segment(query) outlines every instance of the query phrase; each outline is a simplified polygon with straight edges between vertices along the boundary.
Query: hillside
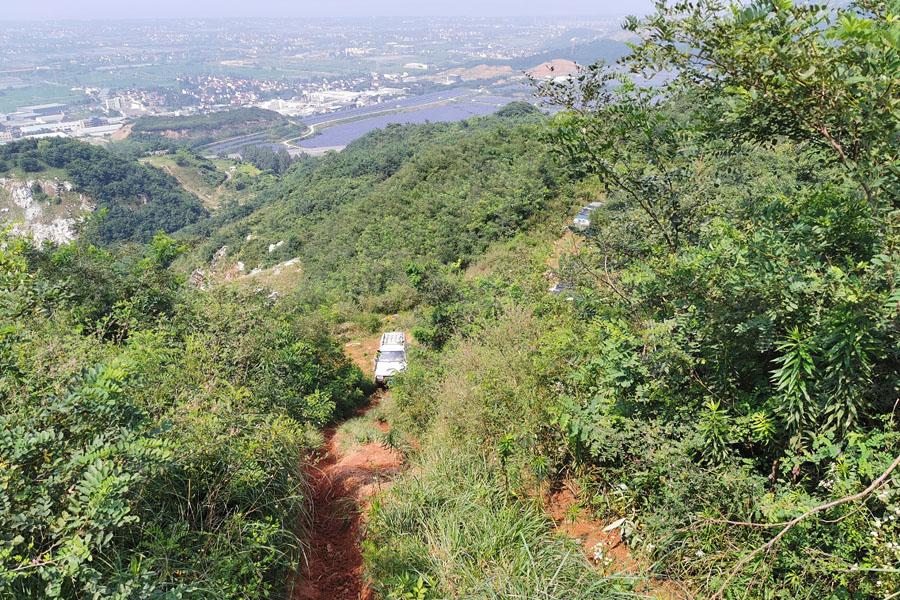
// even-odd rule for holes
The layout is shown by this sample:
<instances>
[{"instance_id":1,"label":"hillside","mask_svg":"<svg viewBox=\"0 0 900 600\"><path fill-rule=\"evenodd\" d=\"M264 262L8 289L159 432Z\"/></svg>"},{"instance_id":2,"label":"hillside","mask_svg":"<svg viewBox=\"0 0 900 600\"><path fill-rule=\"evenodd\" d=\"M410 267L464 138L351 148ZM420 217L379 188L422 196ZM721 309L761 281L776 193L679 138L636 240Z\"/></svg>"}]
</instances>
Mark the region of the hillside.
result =
<instances>
[{"instance_id":1,"label":"hillside","mask_svg":"<svg viewBox=\"0 0 900 600\"><path fill-rule=\"evenodd\" d=\"M90 199L96 209L96 217L89 220L84 232L91 240L105 245L126 241L147 242L159 231L171 233L204 217L207 213L197 198L183 189L173 177L159 170L113 154L106 149L70 139L57 138L48 140L26 140L0 146L0 172L10 172L16 181L33 181L43 177L51 197L62 187L67 196L74 192ZM44 212L43 205L27 200L29 190L23 191L19 184L20 203L31 203L28 209L35 215L39 208ZM64 210L66 219L75 218L72 202L68 202ZM46 213L53 214L53 210L47 209Z\"/></svg>"},{"instance_id":2,"label":"hillside","mask_svg":"<svg viewBox=\"0 0 900 600\"><path fill-rule=\"evenodd\" d=\"M255 134L266 134L261 139L267 136L286 138L295 137L303 133L303 128L295 126L284 116L276 112L258 108L239 108L212 113L181 116L142 117L135 121L128 137L131 141L162 142L166 141L191 147L199 147L216 141L227 140Z\"/></svg>"},{"instance_id":3,"label":"hillside","mask_svg":"<svg viewBox=\"0 0 900 600\"><path fill-rule=\"evenodd\" d=\"M150 165L174 177L187 192L200 199L206 209L212 212L229 203L241 204L247 201L254 195L275 182L275 174L264 173L252 163L228 159L220 159L210 160L182 149L172 154L156 155L138 159L143 163Z\"/></svg>"},{"instance_id":4,"label":"hillside","mask_svg":"<svg viewBox=\"0 0 900 600\"><path fill-rule=\"evenodd\" d=\"M448 263L467 261L484 250L493 241L511 237L553 205L564 202L564 183L548 152L548 147L537 140L538 123L544 118L530 110L518 117L487 117L457 124L446 123L407 127L393 126L369 134L340 153L290 169L277 186L250 204L219 215L209 223L198 224L193 231L210 230L210 241L203 246L201 259L208 261L217 250L227 245L229 262L242 261L251 269L298 257L310 285L353 298L379 294L406 282L405 265L408 261Z\"/></svg>"},{"instance_id":5,"label":"hillside","mask_svg":"<svg viewBox=\"0 0 900 600\"><path fill-rule=\"evenodd\" d=\"M240 161L210 161L186 150L134 159L75 142L46 140L0 146L5 189L20 210L54 206L51 184L68 204L80 193L106 212L70 245L37 247L27 239L0 232L0 598L203 600L494 600L895 599L900 596L900 228L900 15L893 4L861 1L831 6L765 2L724 11L715 3L679 3L626 26L642 40L614 68L595 62L577 78L544 79L536 93L560 110L551 117L522 102L464 122L385 127L353 141L343 152L297 160L261 150ZM406 333L408 364L380 391L371 370L382 331ZM640 82L664 73L671 83L646 89L622 76L632 70ZM239 179L253 190L242 197L224 194ZM593 202L588 222L575 227L573 216ZM208 214L188 187L219 208Z\"/></svg>"}]
</instances>

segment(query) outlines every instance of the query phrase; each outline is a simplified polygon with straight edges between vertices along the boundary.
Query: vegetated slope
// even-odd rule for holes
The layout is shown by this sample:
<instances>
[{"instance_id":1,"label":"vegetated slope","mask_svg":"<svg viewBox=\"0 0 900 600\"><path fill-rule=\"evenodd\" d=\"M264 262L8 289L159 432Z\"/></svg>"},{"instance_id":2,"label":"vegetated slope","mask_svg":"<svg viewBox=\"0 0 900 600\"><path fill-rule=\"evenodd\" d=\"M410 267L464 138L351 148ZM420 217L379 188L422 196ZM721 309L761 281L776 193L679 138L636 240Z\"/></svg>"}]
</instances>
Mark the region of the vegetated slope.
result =
<instances>
[{"instance_id":1,"label":"vegetated slope","mask_svg":"<svg viewBox=\"0 0 900 600\"><path fill-rule=\"evenodd\" d=\"M232 110L203 114L167 117L142 117L134 122L129 138L133 141L153 141L157 136L193 147L201 146L218 140L257 133L268 133L276 137L289 137L298 135L302 132L282 115L276 112L258 108L239 108Z\"/></svg>"},{"instance_id":2,"label":"vegetated slope","mask_svg":"<svg viewBox=\"0 0 900 600\"><path fill-rule=\"evenodd\" d=\"M540 114L515 117L487 117L460 123L402 127L393 125L365 136L340 153L315 161L308 161L288 172L280 186L258 201L258 208L247 216L240 216L248 207L235 208L236 221L229 223L227 212L210 223L223 223L204 248L205 258L227 244L230 256L249 265L267 264L299 256L308 279L321 287L354 297L384 293L389 287L406 283L405 262L464 262L483 251L492 241L513 236L550 205L563 190L559 169L551 162L546 145L538 139ZM282 243L270 253L269 246Z\"/></svg>"},{"instance_id":3,"label":"vegetated slope","mask_svg":"<svg viewBox=\"0 0 900 600\"><path fill-rule=\"evenodd\" d=\"M116 155L103 148L71 139L50 139L46 140L24 140L0 147L0 171L11 171L22 179L40 178L43 172L50 172L72 183L74 191L89 197L99 212L96 218L92 219L83 233L93 241L106 245L123 241L148 241L159 231L171 233L199 220L207 214L199 200L183 189L173 177L162 171Z\"/></svg>"},{"instance_id":4,"label":"vegetated slope","mask_svg":"<svg viewBox=\"0 0 900 600\"><path fill-rule=\"evenodd\" d=\"M183 249L174 240L159 234L151 244L110 252L82 243L40 251L17 239L2 238L0 323L0 598L73 598L91 597L225 599L285 598L306 551L304 531L311 521L306 458L321 443L318 428L354 412L370 388L326 330L285 299L274 302L264 294L202 293L189 289L170 263Z\"/></svg>"},{"instance_id":5,"label":"vegetated slope","mask_svg":"<svg viewBox=\"0 0 900 600\"><path fill-rule=\"evenodd\" d=\"M157 155L142 159L141 162L154 166L173 176L185 190L199 198L208 209L217 208L220 198L220 186L227 178L226 172L217 169L213 163L200 157L191 156L185 153L180 156Z\"/></svg>"},{"instance_id":6,"label":"vegetated slope","mask_svg":"<svg viewBox=\"0 0 900 600\"><path fill-rule=\"evenodd\" d=\"M368 566L387 593L412 593L420 577L427 597L575 597L578 591L529 587L545 570L533 554L523 570L503 562L522 553L523 538L501 512L504 503L546 497L563 483L579 492L579 503L621 532L633 560L687 598L890 598L900 593L897 517L900 513L900 429L896 415L900 373L900 288L896 210L900 203L900 178L896 6L860 2L838 7L761 3L733 13L702 4L680 5L630 26L649 35L628 63L680 74L679 85L648 90L610 83L620 74L593 67L582 79L550 84L542 90L564 107L546 131L577 188L606 192L577 253L561 257L554 278L574 285L571 294L548 295L544 273L552 248L521 238L494 247L470 276L446 265L419 265L408 272L421 301L415 335L424 345L393 385L392 431L419 449L411 469L372 512Z\"/></svg>"}]
</instances>

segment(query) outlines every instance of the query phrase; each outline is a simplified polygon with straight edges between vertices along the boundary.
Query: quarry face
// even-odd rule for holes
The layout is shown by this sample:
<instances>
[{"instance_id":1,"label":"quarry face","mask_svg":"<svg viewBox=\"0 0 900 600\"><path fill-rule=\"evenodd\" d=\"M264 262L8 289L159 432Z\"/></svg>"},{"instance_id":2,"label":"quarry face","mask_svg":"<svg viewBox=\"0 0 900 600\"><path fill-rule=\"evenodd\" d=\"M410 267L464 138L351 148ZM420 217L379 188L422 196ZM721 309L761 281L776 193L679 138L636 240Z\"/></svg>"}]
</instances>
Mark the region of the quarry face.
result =
<instances>
[{"instance_id":1,"label":"quarry face","mask_svg":"<svg viewBox=\"0 0 900 600\"><path fill-rule=\"evenodd\" d=\"M95 209L95 205L79 193L75 192L70 182L44 179L24 180L13 178L0 178L0 221L6 226L11 226L11 230L14 235L32 237L39 248L47 241L59 245L71 243L77 237L76 224Z\"/></svg>"}]
</instances>

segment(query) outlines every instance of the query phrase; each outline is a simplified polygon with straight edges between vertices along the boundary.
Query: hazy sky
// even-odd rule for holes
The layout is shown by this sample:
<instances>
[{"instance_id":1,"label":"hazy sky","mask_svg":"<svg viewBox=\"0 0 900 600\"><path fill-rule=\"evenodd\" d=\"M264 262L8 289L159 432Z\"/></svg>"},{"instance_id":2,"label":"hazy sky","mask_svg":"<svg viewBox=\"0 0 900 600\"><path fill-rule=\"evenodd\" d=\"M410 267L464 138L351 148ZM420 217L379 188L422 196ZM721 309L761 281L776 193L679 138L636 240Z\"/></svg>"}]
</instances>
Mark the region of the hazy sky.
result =
<instances>
[{"instance_id":1,"label":"hazy sky","mask_svg":"<svg viewBox=\"0 0 900 600\"><path fill-rule=\"evenodd\" d=\"M116 18L243 17L295 17L400 16L538 16L635 14L649 11L652 0L354 0L94 0L42 0L31 2L16 0L0 0L0 20L42 20Z\"/></svg>"}]
</instances>

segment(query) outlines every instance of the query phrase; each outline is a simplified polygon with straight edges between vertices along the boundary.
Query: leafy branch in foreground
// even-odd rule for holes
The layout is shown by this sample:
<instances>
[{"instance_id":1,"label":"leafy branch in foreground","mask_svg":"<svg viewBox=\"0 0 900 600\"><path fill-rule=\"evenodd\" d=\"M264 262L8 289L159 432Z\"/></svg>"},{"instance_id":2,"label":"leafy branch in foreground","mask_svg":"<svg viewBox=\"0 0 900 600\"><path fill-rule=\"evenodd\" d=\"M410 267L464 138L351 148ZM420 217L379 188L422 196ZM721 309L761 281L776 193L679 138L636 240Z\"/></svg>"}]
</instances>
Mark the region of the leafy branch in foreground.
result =
<instances>
[{"instance_id":1,"label":"leafy branch in foreground","mask_svg":"<svg viewBox=\"0 0 900 600\"><path fill-rule=\"evenodd\" d=\"M887 469L880 475L865 489L861 492L813 507L789 522L774 524L763 524L743 523L739 525L774 527L784 525L783 529L766 543L750 552L737 563L732 569L713 598L721 598L725 590L733 579L754 557L762 552L771 550L780 539L791 529L805 519L815 514L846 503L860 500L865 498L883 485L891 474L900 464L900 455L898 455Z\"/></svg>"},{"instance_id":2,"label":"leafy branch in foreground","mask_svg":"<svg viewBox=\"0 0 900 600\"><path fill-rule=\"evenodd\" d=\"M631 18L625 27L639 34L644 41L626 61L633 69L648 73L675 73L683 88L698 90L714 111L721 112L720 130L732 138L770 145L781 135L828 149L863 190L874 210L900 203L900 25L895 3L872 0L860 0L838 7L821 4L796 4L790 0L758 0L748 5L718 0L701 0L697 2L657 3L657 13L644 20ZM882 191L889 202L878 200Z\"/></svg>"}]
</instances>

